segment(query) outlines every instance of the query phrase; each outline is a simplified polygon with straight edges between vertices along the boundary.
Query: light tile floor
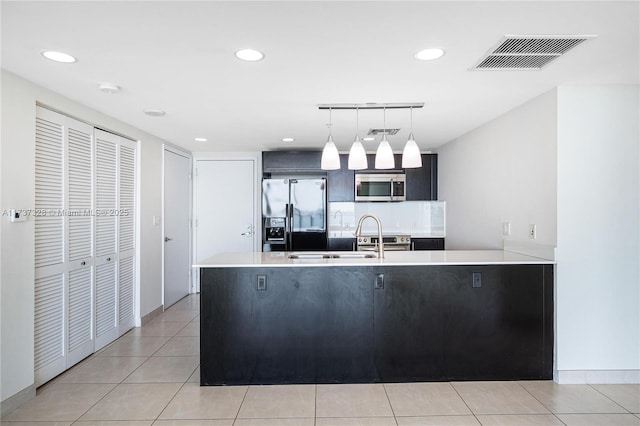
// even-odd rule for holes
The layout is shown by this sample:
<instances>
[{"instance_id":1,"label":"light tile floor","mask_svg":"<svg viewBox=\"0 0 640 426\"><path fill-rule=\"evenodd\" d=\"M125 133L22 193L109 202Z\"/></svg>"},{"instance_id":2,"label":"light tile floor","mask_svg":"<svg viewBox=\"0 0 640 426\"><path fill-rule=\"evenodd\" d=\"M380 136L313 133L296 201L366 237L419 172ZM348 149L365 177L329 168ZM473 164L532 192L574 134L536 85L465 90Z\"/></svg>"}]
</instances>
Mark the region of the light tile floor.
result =
<instances>
[{"instance_id":1,"label":"light tile floor","mask_svg":"<svg viewBox=\"0 0 640 426\"><path fill-rule=\"evenodd\" d=\"M40 388L35 398L1 420L3 426L151 426L355 426L466 425L598 425L640 425L640 385L558 385L549 381L372 384L199 387L199 296L193 295L182 300L142 328L137 328Z\"/></svg>"}]
</instances>

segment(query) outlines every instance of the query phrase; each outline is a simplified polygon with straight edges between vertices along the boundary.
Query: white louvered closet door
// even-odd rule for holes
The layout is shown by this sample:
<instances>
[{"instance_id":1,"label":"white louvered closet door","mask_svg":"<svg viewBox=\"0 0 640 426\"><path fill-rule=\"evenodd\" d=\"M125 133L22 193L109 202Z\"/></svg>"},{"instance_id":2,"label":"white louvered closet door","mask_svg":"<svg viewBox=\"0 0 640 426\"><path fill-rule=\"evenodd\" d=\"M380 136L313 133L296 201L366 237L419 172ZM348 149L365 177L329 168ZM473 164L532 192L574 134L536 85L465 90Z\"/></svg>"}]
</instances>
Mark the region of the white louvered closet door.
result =
<instances>
[{"instance_id":1,"label":"white louvered closet door","mask_svg":"<svg viewBox=\"0 0 640 426\"><path fill-rule=\"evenodd\" d=\"M100 349L118 337L117 302L118 298L117 287L118 282L117 277L117 227L118 195L118 158L119 136L101 130L95 129L96 151L95 204L96 208L95 241L95 252L96 296L95 300L96 318L96 350Z\"/></svg>"},{"instance_id":2,"label":"white louvered closet door","mask_svg":"<svg viewBox=\"0 0 640 426\"><path fill-rule=\"evenodd\" d=\"M118 307L119 325L119 335L124 334L135 325L134 309L135 291L135 223L136 213L135 209L136 155L135 142L121 138L120 143L119 159L118 212L118 235L119 269L118 283L119 299Z\"/></svg>"},{"instance_id":3,"label":"white louvered closet door","mask_svg":"<svg viewBox=\"0 0 640 426\"><path fill-rule=\"evenodd\" d=\"M35 381L36 387L64 371L66 365L65 336L65 300L64 218L61 214L64 208L64 125L58 114L38 107L36 121L35 156L35 281L34 285L35 305L34 337L35 343Z\"/></svg>"},{"instance_id":4,"label":"white louvered closet door","mask_svg":"<svg viewBox=\"0 0 640 426\"><path fill-rule=\"evenodd\" d=\"M94 352L93 301L94 290L93 269L93 188L92 182L93 174L93 126L67 118L67 167L66 228L68 229L66 243L67 247L68 295L68 313L67 317L68 327L67 357L66 368L70 367Z\"/></svg>"},{"instance_id":5,"label":"white louvered closet door","mask_svg":"<svg viewBox=\"0 0 640 426\"><path fill-rule=\"evenodd\" d=\"M93 329L92 224L92 169L93 155L92 126L39 107L36 118L36 140L35 283L35 370L36 386L43 383L92 353L94 349Z\"/></svg>"}]
</instances>

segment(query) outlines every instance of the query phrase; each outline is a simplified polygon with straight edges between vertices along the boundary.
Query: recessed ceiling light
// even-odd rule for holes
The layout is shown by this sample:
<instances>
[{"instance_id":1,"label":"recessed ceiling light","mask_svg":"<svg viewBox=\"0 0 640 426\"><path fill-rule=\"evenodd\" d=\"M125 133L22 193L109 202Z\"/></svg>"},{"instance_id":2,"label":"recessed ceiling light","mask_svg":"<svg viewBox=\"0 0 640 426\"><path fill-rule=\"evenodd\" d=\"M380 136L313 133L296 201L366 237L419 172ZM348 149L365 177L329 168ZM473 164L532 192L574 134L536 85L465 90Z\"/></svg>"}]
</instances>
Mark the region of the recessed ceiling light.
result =
<instances>
[{"instance_id":1,"label":"recessed ceiling light","mask_svg":"<svg viewBox=\"0 0 640 426\"><path fill-rule=\"evenodd\" d=\"M377 138L373 137L363 137L363 139L361 140L366 141L373 141Z\"/></svg>"},{"instance_id":2,"label":"recessed ceiling light","mask_svg":"<svg viewBox=\"0 0 640 426\"><path fill-rule=\"evenodd\" d=\"M53 61L63 63L73 63L78 60L74 57L66 53L55 51L42 51L41 54L46 58Z\"/></svg>"},{"instance_id":3,"label":"recessed ceiling light","mask_svg":"<svg viewBox=\"0 0 640 426\"><path fill-rule=\"evenodd\" d=\"M287 137L280 139L284 142L294 142L295 140L295 138Z\"/></svg>"},{"instance_id":4,"label":"recessed ceiling light","mask_svg":"<svg viewBox=\"0 0 640 426\"><path fill-rule=\"evenodd\" d=\"M112 94L116 93L120 91L120 87L114 84L110 83L100 83L99 86L99 90L100 90L105 93Z\"/></svg>"},{"instance_id":5,"label":"recessed ceiling light","mask_svg":"<svg viewBox=\"0 0 640 426\"><path fill-rule=\"evenodd\" d=\"M237 58L247 61L253 61L251 62L263 60L262 59L264 58L264 54L262 52L252 49L241 49L243 50L238 50L235 54Z\"/></svg>"},{"instance_id":6,"label":"recessed ceiling light","mask_svg":"<svg viewBox=\"0 0 640 426\"><path fill-rule=\"evenodd\" d=\"M414 56L415 59L428 61L429 60L434 60L439 58L444 55L445 51L443 49L437 48L430 48L418 52Z\"/></svg>"},{"instance_id":7,"label":"recessed ceiling light","mask_svg":"<svg viewBox=\"0 0 640 426\"><path fill-rule=\"evenodd\" d=\"M154 117L161 117L165 115L166 113L165 111L158 109L145 109L144 112L146 115Z\"/></svg>"},{"instance_id":8,"label":"recessed ceiling light","mask_svg":"<svg viewBox=\"0 0 640 426\"><path fill-rule=\"evenodd\" d=\"M207 142L207 138L199 137L197 137L193 139L197 142Z\"/></svg>"}]
</instances>

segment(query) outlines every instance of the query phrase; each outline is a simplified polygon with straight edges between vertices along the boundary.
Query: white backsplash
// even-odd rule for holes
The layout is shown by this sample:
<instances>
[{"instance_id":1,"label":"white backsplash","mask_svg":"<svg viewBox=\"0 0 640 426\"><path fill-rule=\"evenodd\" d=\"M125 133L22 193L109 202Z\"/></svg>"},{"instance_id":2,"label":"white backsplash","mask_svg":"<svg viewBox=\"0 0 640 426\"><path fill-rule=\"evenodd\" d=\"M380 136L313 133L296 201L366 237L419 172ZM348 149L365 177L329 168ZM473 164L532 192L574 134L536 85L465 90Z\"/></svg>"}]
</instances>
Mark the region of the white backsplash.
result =
<instances>
[{"instance_id":1,"label":"white backsplash","mask_svg":"<svg viewBox=\"0 0 640 426\"><path fill-rule=\"evenodd\" d=\"M388 234L396 233L403 234L410 234L413 238L424 237L445 237L446 210L444 201L406 201L404 202L329 202L328 214L329 238L344 238L353 237L358 220L363 215L368 213L377 216L382 224L383 233ZM375 221L368 219L363 223L363 233L368 234L378 233Z\"/></svg>"}]
</instances>

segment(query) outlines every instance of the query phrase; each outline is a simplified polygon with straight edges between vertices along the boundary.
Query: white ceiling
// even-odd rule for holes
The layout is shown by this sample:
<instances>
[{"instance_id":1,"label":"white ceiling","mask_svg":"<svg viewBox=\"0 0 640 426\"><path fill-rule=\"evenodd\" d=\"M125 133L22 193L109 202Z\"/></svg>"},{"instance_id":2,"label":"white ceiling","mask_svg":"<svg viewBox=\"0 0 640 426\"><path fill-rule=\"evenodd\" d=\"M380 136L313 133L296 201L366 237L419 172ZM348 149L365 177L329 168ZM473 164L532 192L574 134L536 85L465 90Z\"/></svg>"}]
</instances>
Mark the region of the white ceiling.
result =
<instances>
[{"instance_id":1,"label":"white ceiling","mask_svg":"<svg viewBox=\"0 0 640 426\"><path fill-rule=\"evenodd\" d=\"M54 2L2 1L2 68L191 151L249 151L283 148L321 149L327 137L328 111L316 108L319 103L424 102L424 109L414 110L414 133L421 150L431 150L561 84L639 84L639 2L461 1L294 2L140 1L97 2L93 1ZM594 34L598 36L571 51L541 71L469 71L505 34ZM333 135L339 150L347 151L355 134L355 111L333 111ZM391 110L387 112L387 127L402 128L399 134L388 138L395 151L401 151L409 131L409 110ZM382 128L382 110L360 111L360 136L373 127ZM39 52L46 49L64 51L79 58L76 64L59 64L45 60ZM234 51L248 46L265 52L265 60L251 64L234 58ZM432 62L416 61L412 55L427 47L444 47L446 56ZM112 82L122 87L121 93L110 95L98 91L99 82ZM143 109L156 108L167 111L162 119L144 116ZM210 142L194 143L194 137L207 137ZM281 142L282 137L295 137L294 143ZM377 142L369 142L368 151L376 150Z\"/></svg>"}]
</instances>

